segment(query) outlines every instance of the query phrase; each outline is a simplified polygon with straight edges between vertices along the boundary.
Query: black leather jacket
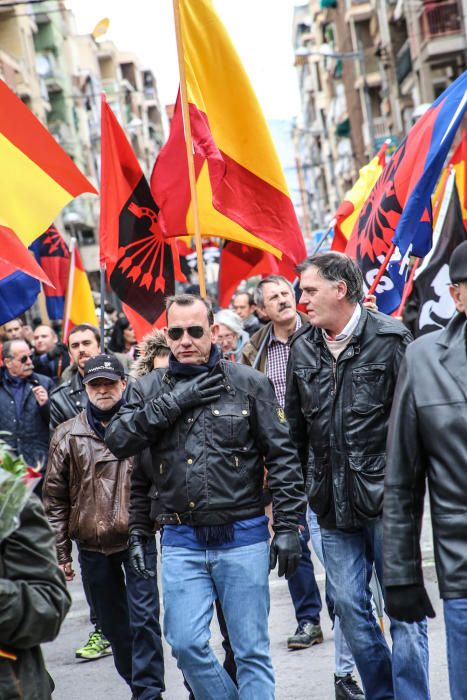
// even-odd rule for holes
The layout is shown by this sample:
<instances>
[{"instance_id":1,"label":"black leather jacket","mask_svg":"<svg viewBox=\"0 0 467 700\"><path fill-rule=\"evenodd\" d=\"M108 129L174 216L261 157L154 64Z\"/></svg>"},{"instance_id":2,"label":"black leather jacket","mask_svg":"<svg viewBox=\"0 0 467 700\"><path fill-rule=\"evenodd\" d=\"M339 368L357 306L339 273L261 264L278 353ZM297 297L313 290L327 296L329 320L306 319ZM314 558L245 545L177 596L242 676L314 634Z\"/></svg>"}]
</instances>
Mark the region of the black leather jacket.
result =
<instances>
[{"instance_id":1,"label":"black leather jacket","mask_svg":"<svg viewBox=\"0 0 467 700\"><path fill-rule=\"evenodd\" d=\"M302 475L296 452L290 440L288 425L275 397L272 385L268 379L257 371L221 359L210 372L221 375L224 388L218 401L182 413L172 394L173 387L180 381L167 370L155 370L134 384L129 394L129 402L113 419L106 431L106 442L118 458L133 455L149 445L152 454L153 478L161 502L163 514L158 517L159 524L182 522L198 525L222 524L263 514L262 493L264 466L269 470L269 484L274 500L274 528L278 531L297 527L305 506Z\"/></svg>"},{"instance_id":2,"label":"black leather jacket","mask_svg":"<svg viewBox=\"0 0 467 700\"><path fill-rule=\"evenodd\" d=\"M388 316L362 308L361 318L350 342L336 362L328 350L321 330L308 325L299 330L292 340L287 375L286 414L290 425L292 438L298 449L306 480L306 490L311 508L316 511L321 527L348 529L380 516L382 511L384 473L386 461L386 444L387 426L398 369L411 335L400 322Z\"/></svg>"},{"instance_id":3,"label":"black leather jacket","mask_svg":"<svg viewBox=\"0 0 467 700\"><path fill-rule=\"evenodd\" d=\"M50 423L49 425L51 433L60 424L72 418L83 410L87 404L87 395L83 384L79 372L75 371L71 379L58 386L51 394L50 399Z\"/></svg>"},{"instance_id":4,"label":"black leather jacket","mask_svg":"<svg viewBox=\"0 0 467 700\"><path fill-rule=\"evenodd\" d=\"M467 598L467 347L466 342L467 322L464 314L457 314L445 329L419 337L408 350L400 371L388 433L388 462L385 487L384 524L384 585L405 585L423 582L420 536L426 477L429 485L436 569L441 598Z\"/></svg>"}]
</instances>

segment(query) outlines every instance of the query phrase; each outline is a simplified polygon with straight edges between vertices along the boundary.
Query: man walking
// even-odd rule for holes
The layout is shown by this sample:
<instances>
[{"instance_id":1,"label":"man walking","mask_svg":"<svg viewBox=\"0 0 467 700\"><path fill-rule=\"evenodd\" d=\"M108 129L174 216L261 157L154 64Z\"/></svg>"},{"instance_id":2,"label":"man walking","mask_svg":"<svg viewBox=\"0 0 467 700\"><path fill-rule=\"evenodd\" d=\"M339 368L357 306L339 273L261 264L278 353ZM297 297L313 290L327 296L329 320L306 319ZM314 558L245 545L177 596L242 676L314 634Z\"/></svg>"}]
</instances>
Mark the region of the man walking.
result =
<instances>
[{"instance_id":1,"label":"man walking","mask_svg":"<svg viewBox=\"0 0 467 700\"><path fill-rule=\"evenodd\" d=\"M382 583L382 501L387 427L397 373L411 336L401 323L385 315L362 307L362 277L359 268L348 256L333 252L311 256L300 265L302 297L311 325L301 329L292 340L287 375L286 411L306 476L306 488L310 506L318 514L329 590L347 642L353 654L368 698L374 700L393 698L428 699L429 693L426 621L412 626L392 620L393 656L372 613L369 585L373 564Z\"/></svg>"},{"instance_id":2,"label":"man walking","mask_svg":"<svg viewBox=\"0 0 467 700\"><path fill-rule=\"evenodd\" d=\"M450 290L457 312L446 328L418 338L408 349L400 370L391 415L388 438L388 463L385 482L384 531L384 573L388 613L397 619L413 622L435 615L424 587L420 541L426 480L429 486L437 579L444 606L450 690L453 700L462 700L467 697L467 535L465 524L467 480L467 241L460 244L452 254L449 266L451 283Z\"/></svg>"},{"instance_id":3,"label":"man walking","mask_svg":"<svg viewBox=\"0 0 467 700\"><path fill-rule=\"evenodd\" d=\"M128 562L128 509L131 473L133 465L132 459L118 460L109 450L103 439L106 426L121 406L126 382L123 367L116 357L99 355L86 362L83 378L88 400L86 409L57 428L51 441L49 461L44 486L44 502L49 520L55 531L58 560L68 580L73 578L71 540L77 540L80 548L80 563L86 577L102 630L111 643L117 671L128 684L137 700L156 700L164 690L162 645L159 621L159 597L155 575L156 550L154 537L148 538L145 547L147 573L144 578L138 576Z\"/></svg>"},{"instance_id":4,"label":"man walking","mask_svg":"<svg viewBox=\"0 0 467 700\"><path fill-rule=\"evenodd\" d=\"M268 379L251 369L222 359L214 342L217 330L210 305L198 296L185 294L168 298L167 304L167 339L170 349L169 370L153 370L151 391L138 399L138 386L132 389L133 403L121 409L107 430L106 439L111 450L122 458L149 446L161 511L156 520L164 526L162 567L166 638L197 700L272 700L274 696L274 677L270 655L267 622L269 607L268 569L279 561L279 575L293 576L301 551L297 529L304 509L302 474L289 434L287 422ZM221 603L237 665L238 690L209 647L209 627L216 595ZM263 464L268 468L274 507L274 536L269 557L268 529L262 501ZM134 565L144 572L144 538L134 531L131 537Z\"/></svg>"}]
</instances>

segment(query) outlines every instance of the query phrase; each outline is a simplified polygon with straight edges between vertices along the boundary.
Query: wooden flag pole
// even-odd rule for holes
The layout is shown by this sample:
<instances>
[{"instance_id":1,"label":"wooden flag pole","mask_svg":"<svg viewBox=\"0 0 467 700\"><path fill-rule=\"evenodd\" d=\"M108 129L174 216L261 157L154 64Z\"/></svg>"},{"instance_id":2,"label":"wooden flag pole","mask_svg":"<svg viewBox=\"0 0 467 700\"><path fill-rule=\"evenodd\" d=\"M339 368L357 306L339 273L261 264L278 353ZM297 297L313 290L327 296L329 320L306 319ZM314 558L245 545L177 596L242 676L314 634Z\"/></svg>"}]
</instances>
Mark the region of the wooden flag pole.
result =
<instances>
[{"instance_id":1,"label":"wooden flag pole","mask_svg":"<svg viewBox=\"0 0 467 700\"><path fill-rule=\"evenodd\" d=\"M67 288L65 300L64 318L62 324L62 341L67 344L68 337L70 317L75 271L75 259L76 239L72 235L69 245L69 262L70 260L69 268Z\"/></svg>"},{"instance_id":2,"label":"wooden flag pole","mask_svg":"<svg viewBox=\"0 0 467 700\"><path fill-rule=\"evenodd\" d=\"M184 55L179 0L173 0L174 17L178 59L180 80L180 92L184 129L186 148L191 200L194 222L194 235L196 248L200 293L203 298L206 298L206 286L201 235L201 231L195 173L191 127L189 112Z\"/></svg>"}]
</instances>

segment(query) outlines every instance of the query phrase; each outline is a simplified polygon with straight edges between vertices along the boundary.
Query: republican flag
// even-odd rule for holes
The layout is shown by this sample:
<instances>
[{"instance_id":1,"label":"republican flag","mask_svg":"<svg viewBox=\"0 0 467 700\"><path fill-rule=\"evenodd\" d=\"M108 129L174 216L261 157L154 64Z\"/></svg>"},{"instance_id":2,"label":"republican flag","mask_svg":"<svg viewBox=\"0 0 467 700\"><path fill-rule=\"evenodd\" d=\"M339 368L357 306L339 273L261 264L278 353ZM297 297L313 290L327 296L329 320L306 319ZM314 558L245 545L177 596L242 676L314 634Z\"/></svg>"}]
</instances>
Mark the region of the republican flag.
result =
<instances>
[{"instance_id":1,"label":"republican flag","mask_svg":"<svg viewBox=\"0 0 467 700\"><path fill-rule=\"evenodd\" d=\"M356 221L362 208L383 170L386 165L386 151L390 142L385 142L375 157L366 165L361 168L359 172L359 177L351 189L344 195L344 199L334 215L335 224L334 227L334 236L331 247L333 251L344 252Z\"/></svg>"},{"instance_id":2,"label":"republican flag","mask_svg":"<svg viewBox=\"0 0 467 700\"><path fill-rule=\"evenodd\" d=\"M345 252L355 259L361 267L366 288L370 287L391 245L397 246L394 257L376 290L378 306L384 313L391 313L399 306L405 281L409 253L418 257L424 257L431 248L432 224L431 195L434 189L450 147L467 106L467 70L447 88L412 128L407 136L397 149L377 181L356 222Z\"/></svg>"},{"instance_id":3,"label":"republican flag","mask_svg":"<svg viewBox=\"0 0 467 700\"><path fill-rule=\"evenodd\" d=\"M103 97L101 113L101 180L100 251L101 264L105 265L109 284L124 304L124 310L138 338L144 336L163 317L165 310L165 296L173 294L175 286L174 265L178 276L180 275L175 241L167 243L158 223L159 208L155 202L135 154L115 116Z\"/></svg>"},{"instance_id":4,"label":"republican flag","mask_svg":"<svg viewBox=\"0 0 467 700\"><path fill-rule=\"evenodd\" d=\"M70 257L68 248L62 236L53 224L31 244L30 249L34 254L37 261L47 274L53 285L44 285L44 292L48 316L52 320L60 320L64 318L64 310L70 263Z\"/></svg>"},{"instance_id":5,"label":"republican flag","mask_svg":"<svg viewBox=\"0 0 467 700\"><path fill-rule=\"evenodd\" d=\"M10 228L0 226L0 325L19 316L32 306L40 292L40 281L47 285L45 289L52 289L48 276L36 261L34 257L22 243Z\"/></svg>"},{"instance_id":6,"label":"republican flag","mask_svg":"<svg viewBox=\"0 0 467 700\"><path fill-rule=\"evenodd\" d=\"M96 311L92 295L90 284L78 249L72 239L69 255L69 270L67 290L65 304L65 310L63 328L63 342L67 342L68 336L71 329L75 326L84 323L88 323L97 326L97 320Z\"/></svg>"},{"instance_id":7,"label":"republican flag","mask_svg":"<svg viewBox=\"0 0 467 700\"><path fill-rule=\"evenodd\" d=\"M79 170L47 130L15 94L7 86L4 81L0 80L0 161L2 165L0 172L0 190L2 194L0 206L0 225L10 227L26 247L37 237L44 232L61 209L74 198L85 192L97 194L95 189Z\"/></svg>"},{"instance_id":8,"label":"republican flag","mask_svg":"<svg viewBox=\"0 0 467 700\"><path fill-rule=\"evenodd\" d=\"M241 282L255 276L265 277L271 274L276 274L284 276L290 281L294 281L297 275L293 267L289 265L284 261L279 260L271 254L259 249L250 247L231 241L226 241L221 251L219 275L219 303L221 307L227 307Z\"/></svg>"},{"instance_id":9,"label":"republican flag","mask_svg":"<svg viewBox=\"0 0 467 700\"><path fill-rule=\"evenodd\" d=\"M265 120L248 78L223 25L217 16L210 0L179 0L184 58L202 234L215 236L265 250L280 258L287 257L292 264L300 262L306 255L303 239L280 164ZM160 208L160 225L168 237L194 233L181 106L177 99L169 140L158 156L151 180L151 188Z\"/></svg>"}]
</instances>

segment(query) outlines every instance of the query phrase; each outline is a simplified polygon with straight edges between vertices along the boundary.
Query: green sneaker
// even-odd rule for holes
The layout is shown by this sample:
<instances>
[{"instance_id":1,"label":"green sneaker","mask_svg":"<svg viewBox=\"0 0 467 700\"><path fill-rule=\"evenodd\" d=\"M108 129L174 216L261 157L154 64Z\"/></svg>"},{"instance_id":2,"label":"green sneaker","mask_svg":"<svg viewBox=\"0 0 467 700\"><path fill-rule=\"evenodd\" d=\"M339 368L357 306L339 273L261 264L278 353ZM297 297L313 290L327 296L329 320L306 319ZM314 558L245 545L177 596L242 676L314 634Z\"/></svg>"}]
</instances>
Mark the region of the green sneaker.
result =
<instances>
[{"instance_id":1,"label":"green sneaker","mask_svg":"<svg viewBox=\"0 0 467 700\"><path fill-rule=\"evenodd\" d=\"M112 651L110 643L105 637L100 630L96 628L90 635L86 644L75 651L75 657L84 660L95 660L105 656L111 655Z\"/></svg>"}]
</instances>

